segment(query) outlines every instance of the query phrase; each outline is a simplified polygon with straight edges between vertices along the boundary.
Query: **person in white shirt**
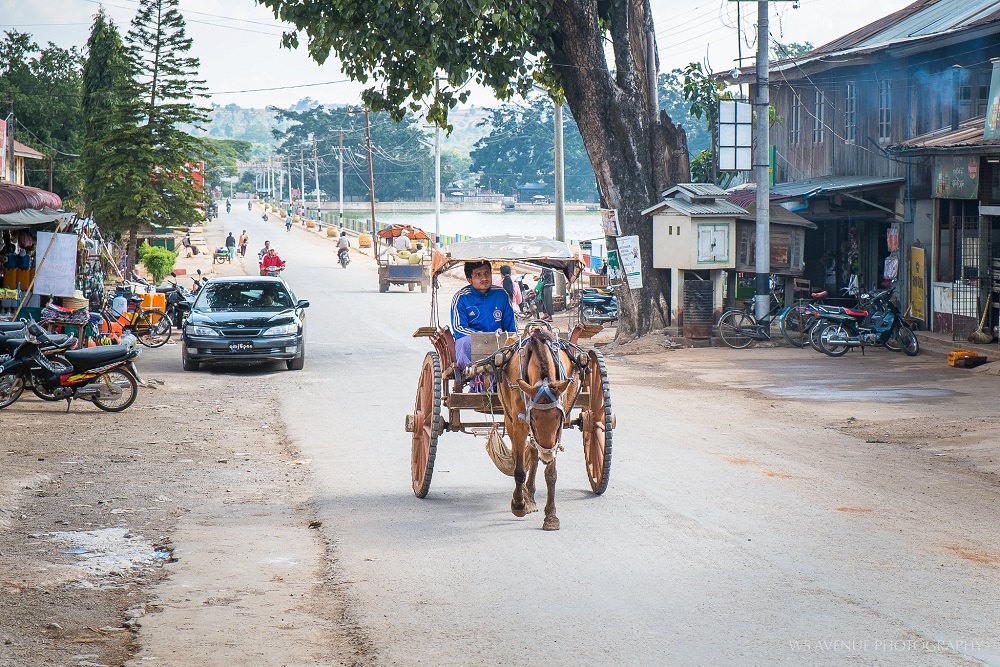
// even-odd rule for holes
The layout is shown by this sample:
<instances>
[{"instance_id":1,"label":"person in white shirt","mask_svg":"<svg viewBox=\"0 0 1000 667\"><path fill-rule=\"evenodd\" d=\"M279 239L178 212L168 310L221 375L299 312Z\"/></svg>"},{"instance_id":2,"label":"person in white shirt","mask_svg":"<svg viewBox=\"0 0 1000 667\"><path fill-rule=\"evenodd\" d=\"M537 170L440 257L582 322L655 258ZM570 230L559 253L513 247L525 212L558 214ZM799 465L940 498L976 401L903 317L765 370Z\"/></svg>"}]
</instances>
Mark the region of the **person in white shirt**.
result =
<instances>
[{"instance_id":1,"label":"person in white shirt","mask_svg":"<svg viewBox=\"0 0 1000 667\"><path fill-rule=\"evenodd\" d=\"M399 236L394 239L394 246L396 250L410 250L412 246L406 230L403 230Z\"/></svg>"}]
</instances>

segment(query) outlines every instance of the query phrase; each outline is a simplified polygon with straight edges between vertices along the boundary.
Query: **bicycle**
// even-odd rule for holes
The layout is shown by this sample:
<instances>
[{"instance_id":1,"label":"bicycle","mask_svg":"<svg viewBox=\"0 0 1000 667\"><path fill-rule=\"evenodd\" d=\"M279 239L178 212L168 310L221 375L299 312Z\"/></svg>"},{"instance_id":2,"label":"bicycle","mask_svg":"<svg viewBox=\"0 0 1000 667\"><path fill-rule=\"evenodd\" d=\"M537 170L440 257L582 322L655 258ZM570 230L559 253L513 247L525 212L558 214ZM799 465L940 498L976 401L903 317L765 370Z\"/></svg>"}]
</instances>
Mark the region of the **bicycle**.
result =
<instances>
[{"instance_id":1,"label":"bicycle","mask_svg":"<svg viewBox=\"0 0 1000 667\"><path fill-rule=\"evenodd\" d=\"M725 311L720 317L718 327L720 336L726 345L735 349L743 349L758 341L767 341L771 339L771 326L775 321L779 321L779 329L784 337L790 344L800 346L780 325L781 320L785 317L792 308L784 306L776 293L770 292L770 299L774 302L767 314L758 320L753 314L753 300L747 300L742 308L735 308Z\"/></svg>"},{"instance_id":2,"label":"bicycle","mask_svg":"<svg viewBox=\"0 0 1000 667\"><path fill-rule=\"evenodd\" d=\"M130 308L121 314L114 314L110 300L105 302L100 312L100 316L103 322L100 326L100 333L113 333L113 325L118 325L124 330L130 330L136 337L141 344L151 348L161 347L169 340L172 333L172 323L163 311L142 308L142 298L138 296L130 296L129 301Z\"/></svg>"}]
</instances>

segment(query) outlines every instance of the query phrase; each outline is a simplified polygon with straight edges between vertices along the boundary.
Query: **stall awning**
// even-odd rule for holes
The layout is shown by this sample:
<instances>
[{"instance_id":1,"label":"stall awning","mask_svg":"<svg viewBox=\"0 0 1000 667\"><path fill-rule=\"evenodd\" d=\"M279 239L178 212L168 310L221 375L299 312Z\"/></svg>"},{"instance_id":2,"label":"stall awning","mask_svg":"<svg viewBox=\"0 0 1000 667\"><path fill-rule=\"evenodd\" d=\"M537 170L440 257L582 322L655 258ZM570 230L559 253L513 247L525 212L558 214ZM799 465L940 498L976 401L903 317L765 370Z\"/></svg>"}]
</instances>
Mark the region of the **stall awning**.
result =
<instances>
[{"instance_id":1,"label":"stall awning","mask_svg":"<svg viewBox=\"0 0 1000 667\"><path fill-rule=\"evenodd\" d=\"M24 209L12 213L0 214L0 230L5 229L10 229L44 225L73 216L74 214L70 212L58 211L48 208L43 208L42 210Z\"/></svg>"},{"instance_id":2,"label":"stall awning","mask_svg":"<svg viewBox=\"0 0 1000 667\"><path fill-rule=\"evenodd\" d=\"M38 211L46 209L57 210L61 208L62 204L61 198L56 194L40 189L4 181L0 181L0 215L12 214L27 209Z\"/></svg>"}]
</instances>

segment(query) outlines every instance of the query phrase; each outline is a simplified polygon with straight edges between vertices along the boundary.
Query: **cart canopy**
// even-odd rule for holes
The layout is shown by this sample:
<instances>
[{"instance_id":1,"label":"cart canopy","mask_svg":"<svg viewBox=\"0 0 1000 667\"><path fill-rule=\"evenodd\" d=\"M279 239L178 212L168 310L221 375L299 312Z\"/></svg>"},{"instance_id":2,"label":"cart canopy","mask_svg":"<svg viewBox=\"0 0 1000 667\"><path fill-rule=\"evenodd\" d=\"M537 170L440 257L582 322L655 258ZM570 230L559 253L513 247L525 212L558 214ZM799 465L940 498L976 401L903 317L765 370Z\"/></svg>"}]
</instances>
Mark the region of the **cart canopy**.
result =
<instances>
[{"instance_id":1,"label":"cart canopy","mask_svg":"<svg viewBox=\"0 0 1000 667\"><path fill-rule=\"evenodd\" d=\"M422 229L405 224L393 224L379 230L376 234L379 238L386 240L393 239L402 235L404 230L407 234L408 238L412 241L430 241L429 236Z\"/></svg>"},{"instance_id":2,"label":"cart canopy","mask_svg":"<svg viewBox=\"0 0 1000 667\"><path fill-rule=\"evenodd\" d=\"M569 282L574 281L583 269L583 262L576 257L567 243L549 238L538 236L503 235L499 236L481 237L455 243L439 251L435 251L433 257L433 276L438 275L468 261L509 261L527 263L563 272Z\"/></svg>"}]
</instances>

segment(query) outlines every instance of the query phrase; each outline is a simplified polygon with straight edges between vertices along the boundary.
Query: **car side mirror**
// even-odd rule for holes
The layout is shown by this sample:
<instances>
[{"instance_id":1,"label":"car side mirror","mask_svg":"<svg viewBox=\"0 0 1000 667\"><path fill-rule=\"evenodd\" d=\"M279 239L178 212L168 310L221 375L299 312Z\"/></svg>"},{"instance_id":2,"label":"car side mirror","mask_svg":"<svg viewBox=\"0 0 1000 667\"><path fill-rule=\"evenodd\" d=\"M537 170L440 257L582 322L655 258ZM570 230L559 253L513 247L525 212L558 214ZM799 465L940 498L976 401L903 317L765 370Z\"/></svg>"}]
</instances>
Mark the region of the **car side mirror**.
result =
<instances>
[{"instance_id":1,"label":"car side mirror","mask_svg":"<svg viewBox=\"0 0 1000 667\"><path fill-rule=\"evenodd\" d=\"M300 299L297 303L296 308L306 308L310 306L310 302L309 301L304 299Z\"/></svg>"}]
</instances>

